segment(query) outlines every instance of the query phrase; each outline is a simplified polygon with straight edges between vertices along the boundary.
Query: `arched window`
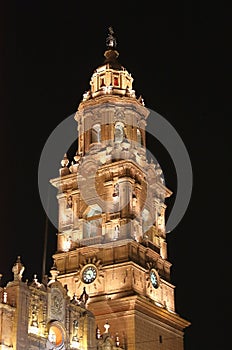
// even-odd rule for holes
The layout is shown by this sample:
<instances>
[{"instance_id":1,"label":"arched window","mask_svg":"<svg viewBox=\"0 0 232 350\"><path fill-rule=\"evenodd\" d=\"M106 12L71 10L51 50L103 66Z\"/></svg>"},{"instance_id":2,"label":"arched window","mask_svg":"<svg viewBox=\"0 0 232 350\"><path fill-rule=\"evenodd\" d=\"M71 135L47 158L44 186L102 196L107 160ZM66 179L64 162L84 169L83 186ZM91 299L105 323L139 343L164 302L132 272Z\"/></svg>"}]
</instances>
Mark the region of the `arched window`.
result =
<instances>
[{"instance_id":1,"label":"arched window","mask_svg":"<svg viewBox=\"0 0 232 350\"><path fill-rule=\"evenodd\" d=\"M83 231L83 238L88 238L95 237L101 235L102 223L102 219L101 217L102 209L96 204L89 207L86 214L86 220L84 224Z\"/></svg>"},{"instance_id":2,"label":"arched window","mask_svg":"<svg viewBox=\"0 0 232 350\"><path fill-rule=\"evenodd\" d=\"M122 142L124 137L124 124L120 122L117 122L115 125L114 140L116 142Z\"/></svg>"},{"instance_id":3,"label":"arched window","mask_svg":"<svg viewBox=\"0 0 232 350\"><path fill-rule=\"evenodd\" d=\"M100 87L106 86L105 85L104 77L100 76Z\"/></svg>"},{"instance_id":4,"label":"arched window","mask_svg":"<svg viewBox=\"0 0 232 350\"><path fill-rule=\"evenodd\" d=\"M153 224L151 215L149 211L145 208L144 208L142 212L142 226L143 232L146 236L147 231L151 228L152 224Z\"/></svg>"},{"instance_id":5,"label":"arched window","mask_svg":"<svg viewBox=\"0 0 232 350\"><path fill-rule=\"evenodd\" d=\"M119 81L118 76L114 76L114 78L113 82L114 86L119 86Z\"/></svg>"},{"instance_id":6,"label":"arched window","mask_svg":"<svg viewBox=\"0 0 232 350\"><path fill-rule=\"evenodd\" d=\"M140 129L137 128L137 143L140 145L142 145L142 138Z\"/></svg>"},{"instance_id":7,"label":"arched window","mask_svg":"<svg viewBox=\"0 0 232 350\"><path fill-rule=\"evenodd\" d=\"M97 124L93 125L93 126L91 130L91 143L97 143L101 142L101 126L100 124Z\"/></svg>"},{"instance_id":8,"label":"arched window","mask_svg":"<svg viewBox=\"0 0 232 350\"><path fill-rule=\"evenodd\" d=\"M97 204L89 206L88 211L87 209L86 217L89 218L93 216L99 215L103 212L102 211L101 207Z\"/></svg>"},{"instance_id":9,"label":"arched window","mask_svg":"<svg viewBox=\"0 0 232 350\"><path fill-rule=\"evenodd\" d=\"M48 333L48 341L50 344L48 348L55 348L60 349L64 348L64 343L65 341L64 336L64 332L63 330L58 323L59 322L55 322L50 325ZM54 346L51 346L52 345Z\"/></svg>"}]
</instances>

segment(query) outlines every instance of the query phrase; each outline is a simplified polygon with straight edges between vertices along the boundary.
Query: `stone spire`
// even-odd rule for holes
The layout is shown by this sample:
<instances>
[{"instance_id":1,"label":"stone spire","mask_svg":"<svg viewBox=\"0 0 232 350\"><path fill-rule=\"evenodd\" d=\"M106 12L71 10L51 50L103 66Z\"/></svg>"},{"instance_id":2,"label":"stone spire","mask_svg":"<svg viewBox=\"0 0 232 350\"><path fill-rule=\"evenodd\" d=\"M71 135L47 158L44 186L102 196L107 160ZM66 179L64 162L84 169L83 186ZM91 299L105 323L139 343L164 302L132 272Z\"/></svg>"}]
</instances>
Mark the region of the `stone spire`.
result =
<instances>
[{"instance_id":1,"label":"stone spire","mask_svg":"<svg viewBox=\"0 0 232 350\"><path fill-rule=\"evenodd\" d=\"M64 176L69 174L69 170L68 166L69 164L69 160L67 156L67 153L65 153L63 159L62 158L61 163L62 169L61 167L59 171L61 176Z\"/></svg>"},{"instance_id":2,"label":"stone spire","mask_svg":"<svg viewBox=\"0 0 232 350\"><path fill-rule=\"evenodd\" d=\"M69 160L67 156L67 153L65 153L63 158L61 162L62 167L67 167L69 163Z\"/></svg>"}]
</instances>

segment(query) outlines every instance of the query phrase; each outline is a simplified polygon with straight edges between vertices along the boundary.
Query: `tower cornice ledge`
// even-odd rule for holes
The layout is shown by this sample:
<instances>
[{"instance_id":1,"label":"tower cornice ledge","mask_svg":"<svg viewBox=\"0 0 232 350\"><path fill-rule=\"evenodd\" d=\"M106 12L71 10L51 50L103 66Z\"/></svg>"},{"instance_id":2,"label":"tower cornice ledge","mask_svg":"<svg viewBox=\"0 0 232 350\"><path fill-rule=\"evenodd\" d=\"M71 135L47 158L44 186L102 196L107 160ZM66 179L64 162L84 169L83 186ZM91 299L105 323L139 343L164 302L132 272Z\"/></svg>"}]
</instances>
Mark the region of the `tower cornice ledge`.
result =
<instances>
[{"instance_id":1,"label":"tower cornice ledge","mask_svg":"<svg viewBox=\"0 0 232 350\"><path fill-rule=\"evenodd\" d=\"M104 94L80 103L78 109L78 110L75 116L75 120L78 121L78 113L82 112L86 109L94 107L103 108L103 107L106 103L109 107L112 106L121 106L126 109L132 105L136 108L137 112L142 115L146 120L150 112L145 106L144 106L135 98L131 97L114 95L108 94Z\"/></svg>"},{"instance_id":2,"label":"tower cornice ledge","mask_svg":"<svg viewBox=\"0 0 232 350\"><path fill-rule=\"evenodd\" d=\"M145 298L140 296L136 296L135 303L135 307L136 311L140 312L147 315L147 316L154 317L153 315L155 314L155 318L162 322L166 322L165 323L182 331L192 323L185 319L184 319L177 314L178 313L171 312L167 310L164 308L154 305L154 303L150 301L146 300L144 300Z\"/></svg>"},{"instance_id":3,"label":"tower cornice ledge","mask_svg":"<svg viewBox=\"0 0 232 350\"><path fill-rule=\"evenodd\" d=\"M49 180L52 185L57 188L60 189L60 186L65 185L70 185L70 187L75 187L77 183L76 178L77 180L77 175L76 173L72 174L70 173L66 175L61 177L61 176Z\"/></svg>"},{"instance_id":4,"label":"tower cornice ledge","mask_svg":"<svg viewBox=\"0 0 232 350\"><path fill-rule=\"evenodd\" d=\"M110 299L93 303L89 302L88 307L94 314L98 317L107 313L114 314L116 318L117 315L125 312L136 315L141 313L144 317L150 317L157 320L157 322L165 323L167 325L174 328L179 331L183 331L183 330L191 325L191 322L179 316L177 313L171 312L162 307L155 305L154 302L148 301L146 297L138 296L140 295L132 296L131 295L120 299L120 303L117 299Z\"/></svg>"}]
</instances>

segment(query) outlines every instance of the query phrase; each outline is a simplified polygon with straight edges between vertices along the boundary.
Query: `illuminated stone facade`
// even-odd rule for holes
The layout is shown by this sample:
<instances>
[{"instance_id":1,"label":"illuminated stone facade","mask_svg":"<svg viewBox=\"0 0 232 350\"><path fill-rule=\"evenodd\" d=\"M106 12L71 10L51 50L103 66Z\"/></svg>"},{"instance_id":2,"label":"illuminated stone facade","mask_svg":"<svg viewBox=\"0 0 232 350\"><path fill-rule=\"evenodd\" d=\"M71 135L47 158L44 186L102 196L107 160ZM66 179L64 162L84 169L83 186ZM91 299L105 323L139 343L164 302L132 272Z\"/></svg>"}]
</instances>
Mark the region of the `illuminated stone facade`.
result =
<instances>
[{"instance_id":1,"label":"illuminated stone facade","mask_svg":"<svg viewBox=\"0 0 232 350\"><path fill-rule=\"evenodd\" d=\"M1 289L0 349L50 349L111 350L115 349L134 350L152 350L162 345L163 350L183 350L184 329L190 324L175 312L174 286L171 282L170 275L171 264L168 260L165 227L165 199L173 193L165 186L161 168L156 161L148 160L146 145L146 120L149 114L142 97L137 97L133 88L133 77L118 61L115 37L110 29L104 63L95 70L91 78L89 91L85 92L75 115L78 132L78 148L71 163L65 153L59 177L51 180L51 184L57 188L57 197L59 206L57 244L57 250L53 257L54 261L49 282L39 283L36 277L32 283L22 282L23 267L19 258L13 269L14 280Z\"/></svg>"},{"instance_id":2,"label":"illuminated stone facade","mask_svg":"<svg viewBox=\"0 0 232 350\"><path fill-rule=\"evenodd\" d=\"M163 349L183 349L183 331L190 324L175 313L174 287L170 280L171 263L167 259L165 223L165 199L173 193L165 186L161 168L157 162L148 159L146 151L146 120L149 114L141 95L137 98L132 86L133 80L132 76L119 62L115 42L111 41L112 45L106 49L104 63L94 71L90 83L90 90L85 93L75 115L78 127L78 149L71 163L66 155L61 163L60 176L50 182L58 189L59 221L57 252L53 256L56 268L59 272L58 279L61 283L67 285L70 296L80 294L85 285L89 297L88 308L95 315L98 326L102 329L106 320L110 322L112 335L117 333L124 347L128 349L154 349L155 345L162 344Z\"/></svg>"},{"instance_id":3,"label":"illuminated stone facade","mask_svg":"<svg viewBox=\"0 0 232 350\"><path fill-rule=\"evenodd\" d=\"M12 269L14 276L14 280L9 282L4 288L0 288L0 349L34 350L39 349L96 349L97 345L96 335L96 328L94 315L90 311L86 309L86 302L88 297L84 290L78 298L74 295L72 299L68 295L66 286L64 286L56 279L57 273L56 269L51 269L51 275L50 280L46 283L39 283L35 275L31 283L22 281L24 267L21 262L19 256Z\"/></svg>"}]
</instances>

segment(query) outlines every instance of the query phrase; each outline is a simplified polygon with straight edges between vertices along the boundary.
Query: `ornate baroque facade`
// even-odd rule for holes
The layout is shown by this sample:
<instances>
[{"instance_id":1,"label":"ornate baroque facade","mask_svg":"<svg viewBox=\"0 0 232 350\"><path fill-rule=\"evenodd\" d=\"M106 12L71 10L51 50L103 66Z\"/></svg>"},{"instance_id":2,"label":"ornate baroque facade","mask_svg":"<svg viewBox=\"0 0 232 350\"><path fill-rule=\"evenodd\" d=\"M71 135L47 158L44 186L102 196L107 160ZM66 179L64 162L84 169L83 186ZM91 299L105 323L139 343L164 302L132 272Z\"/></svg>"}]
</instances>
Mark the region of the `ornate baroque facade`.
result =
<instances>
[{"instance_id":1,"label":"ornate baroque facade","mask_svg":"<svg viewBox=\"0 0 232 350\"><path fill-rule=\"evenodd\" d=\"M110 27L104 63L94 71L90 83L90 90L85 93L75 115L78 127L78 149L71 163L65 153L59 176L51 180L51 184L56 187L59 210L57 242L57 250L53 257L54 264L50 271L51 276L48 282L40 283L35 276L32 282L23 282L23 266L19 256L13 268L14 280L1 289L0 320L0 349L48 349L111 350L115 349L134 350L148 349L184 350L184 330L190 323L178 315L175 310L174 286L171 282L170 273L171 264L168 260L165 227L165 199L173 193L165 186L161 168L158 163L148 159L146 151L146 119L150 115L141 96L137 98L133 86L133 77L119 62L115 36Z\"/></svg>"}]
</instances>

